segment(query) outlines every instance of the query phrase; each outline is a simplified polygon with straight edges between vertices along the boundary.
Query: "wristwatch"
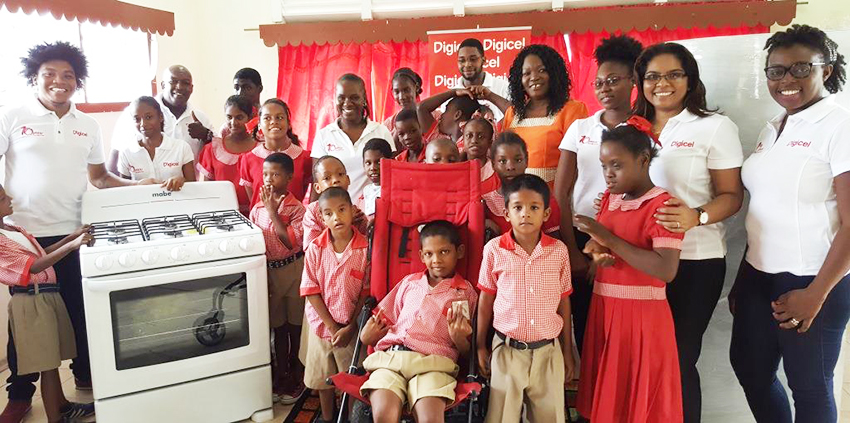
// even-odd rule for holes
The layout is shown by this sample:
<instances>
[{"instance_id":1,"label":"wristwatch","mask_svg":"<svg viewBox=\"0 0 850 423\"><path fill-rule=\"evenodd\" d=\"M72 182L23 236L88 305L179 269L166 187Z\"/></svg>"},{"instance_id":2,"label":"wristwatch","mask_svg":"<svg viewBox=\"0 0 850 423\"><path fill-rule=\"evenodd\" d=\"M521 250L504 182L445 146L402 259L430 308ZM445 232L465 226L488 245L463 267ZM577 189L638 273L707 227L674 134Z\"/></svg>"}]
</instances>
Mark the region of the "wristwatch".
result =
<instances>
[{"instance_id":1,"label":"wristwatch","mask_svg":"<svg viewBox=\"0 0 850 423\"><path fill-rule=\"evenodd\" d=\"M701 226L707 224L709 220L709 216L707 212L701 207L696 207L695 209L698 213L698 222L699 220L698 226Z\"/></svg>"}]
</instances>

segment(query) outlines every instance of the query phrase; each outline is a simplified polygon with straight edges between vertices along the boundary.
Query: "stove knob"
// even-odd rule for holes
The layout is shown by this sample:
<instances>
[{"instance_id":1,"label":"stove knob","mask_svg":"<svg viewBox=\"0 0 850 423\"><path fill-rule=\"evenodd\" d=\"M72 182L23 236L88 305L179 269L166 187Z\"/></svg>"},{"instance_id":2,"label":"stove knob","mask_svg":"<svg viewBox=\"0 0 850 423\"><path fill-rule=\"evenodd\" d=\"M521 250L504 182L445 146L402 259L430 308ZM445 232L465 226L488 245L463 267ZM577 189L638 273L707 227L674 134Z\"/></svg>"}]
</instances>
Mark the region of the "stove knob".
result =
<instances>
[{"instance_id":1,"label":"stove knob","mask_svg":"<svg viewBox=\"0 0 850 423\"><path fill-rule=\"evenodd\" d=\"M119 264L124 267L131 267L135 264L136 260L135 254L131 252L125 252L120 255L118 259Z\"/></svg>"},{"instance_id":2,"label":"stove knob","mask_svg":"<svg viewBox=\"0 0 850 423\"><path fill-rule=\"evenodd\" d=\"M253 240L249 238L244 238L239 241L239 246L242 250L247 252L251 250L254 244Z\"/></svg>"},{"instance_id":3,"label":"stove knob","mask_svg":"<svg viewBox=\"0 0 850 423\"><path fill-rule=\"evenodd\" d=\"M142 253L142 260L147 264L154 264L158 259L158 252L155 250L147 250Z\"/></svg>"},{"instance_id":4,"label":"stove knob","mask_svg":"<svg viewBox=\"0 0 850 423\"><path fill-rule=\"evenodd\" d=\"M107 270L112 267L113 263L112 257L108 255L104 255L96 258L95 263L96 268L100 270Z\"/></svg>"},{"instance_id":5,"label":"stove knob","mask_svg":"<svg viewBox=\"0 0 850 423\"><path fill-rule=\"evenodd\" d=\"M232 250L232 244L230 241L226 240L220 243L219 248L221 252L225 254L229 254Z\"/></svg>"},{"instance_id":6,"label":"stove knob","mask_svg":"<svg viewBox=\"0 0 850 423\"><path fill-rule=\"evenodd\" d=\"M176 247L171 250L171 251L170 255L173 260L177 261L186 260L188 257L188 252L182 247Z\"/></svg>"},{"instance_id":7,"label":"stove knob","mask_svg":"<svg viewBox=\"0 0 850 423\"><path fill-rule=\"evenodd\" d=\"M214 251L214 249L211 243L204 243L198 246L198 252L202 257L207 257L212 255Z\"/></svg>"}]
</instances>

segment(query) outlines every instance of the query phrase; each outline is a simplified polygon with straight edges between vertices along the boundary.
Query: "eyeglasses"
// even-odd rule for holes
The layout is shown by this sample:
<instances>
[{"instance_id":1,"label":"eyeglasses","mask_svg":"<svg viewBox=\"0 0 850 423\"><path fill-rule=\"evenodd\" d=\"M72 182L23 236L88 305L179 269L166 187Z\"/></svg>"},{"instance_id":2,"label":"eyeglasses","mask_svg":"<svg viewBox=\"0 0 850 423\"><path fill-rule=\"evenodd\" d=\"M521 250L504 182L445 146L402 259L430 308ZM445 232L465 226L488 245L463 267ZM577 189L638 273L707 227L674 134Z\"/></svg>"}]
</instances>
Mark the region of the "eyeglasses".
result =
<instances>
[{"instance_id":1,"label":"eyeglasses","mask_svg":"<svg viewBox=\"0 0 850 423\"><path fill-rule=\"evenodd\" d=\"M683 70L675 70L664 74L653 72L645 74L644 79L645 82L656 84L662 80L660 79L665 79L670 83L674 83L688 76Z\"/></svg>"},{"instance_id":2,"label":"eyeglasses","mask_svg":"<svg viewBox=\"0 0 850 423\"><path fill-rule=\"evenodd\" d=\"M615 76L611 76L605 79L597 79L591 82L591 86L596 89L601 89L605 85L610 87L614 87L618 85L622 80L626 79L625 77Z\"/></svg>"},{"instance_id":3,"label":"eyeglasses","mask_svg":"<svg viewBox=\"0 0 850 423\"><path fill-rule=\"evenodd\" d=\"M767 79L773 81L779 81L785 77L786 73L790 73L793 78L800 79L807 78L811 73L813 66L826 65L826 63L820 62L813 63L811 62L800 62L792 64L789 68L781 65L768 66L764 69Z\"/></svg>"}]
</instances>

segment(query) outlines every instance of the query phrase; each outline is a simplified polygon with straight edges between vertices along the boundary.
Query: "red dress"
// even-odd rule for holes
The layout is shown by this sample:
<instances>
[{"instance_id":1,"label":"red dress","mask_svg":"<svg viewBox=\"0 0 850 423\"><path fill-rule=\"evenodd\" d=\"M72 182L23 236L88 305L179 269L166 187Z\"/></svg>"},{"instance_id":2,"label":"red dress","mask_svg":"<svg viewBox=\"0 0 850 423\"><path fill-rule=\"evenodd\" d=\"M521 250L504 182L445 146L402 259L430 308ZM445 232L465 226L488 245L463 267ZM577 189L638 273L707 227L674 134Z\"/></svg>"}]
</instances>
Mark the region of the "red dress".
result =
<instances>
[{"instance_id":1,"label":"red dress","mask_svg":"<svg viewBox=\"0 0 850 423\"><path fill-rule=\"evenodd\" d=\"M239 166L240 184L243 188L247 186L252 187L252 197L250 201L251 208L259 201L260 188L263 184L263 161L274 152L266 149L263 143L259 143L250 153L244 154L240 160ZM282 151L292 158L294 163L294 172L287 190L294 195L299 201L303 201L312 178L312 160L308 152L293 143L288 149Z\"/></svg>"},{"instance_id":2,"label":"red dress","mask_svg":"<svg viewBox=\"0 0 850 423\"><path fill-rule=\"evenodd\" d=\"M673 321L670 309L666 299L666 283L637 270L618 257L613 266L597 269L583 346L577 406L579 412L594 423L642 423L657 422L674 423L683 421L680 373ZM597 219L615 235L637 247L649 250L656 248L680 248L683 234L671 233L656 223L653 215L662 203L672 197L664 190L657 186L636 200L625 200L606 192Z\"/></svg>"},{"instance_id":3,"label":"red dress","mask_svg":"<svg viewBox=\"0 0 850 423\"><path fill-rule=\"evenodd\" d=\"M240 211L243 215L247 216L251 208L250 201L244 188L239 185L240 178L238 164L240 157L249 153L235 153L227 150L223 138L215 137L211 142L204 146L199 156L197 168L199 173L203 174L207 179L219 181L229 181L233 183L236 193Z\"/></svg>"}]
</instances>

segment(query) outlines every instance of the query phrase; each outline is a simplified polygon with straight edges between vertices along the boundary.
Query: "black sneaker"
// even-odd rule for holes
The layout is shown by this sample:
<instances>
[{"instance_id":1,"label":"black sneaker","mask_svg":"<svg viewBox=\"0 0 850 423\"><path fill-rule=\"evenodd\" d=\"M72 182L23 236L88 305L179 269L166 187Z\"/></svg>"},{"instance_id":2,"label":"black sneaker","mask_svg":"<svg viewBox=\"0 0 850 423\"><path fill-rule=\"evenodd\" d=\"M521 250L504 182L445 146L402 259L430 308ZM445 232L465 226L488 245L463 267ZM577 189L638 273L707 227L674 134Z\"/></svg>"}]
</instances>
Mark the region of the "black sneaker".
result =
<instances>
[{"instance_id":1,"label":"black sneaker","mask_svg":"<svg viewBox=\"0 0 850 423\"><path fill-rule=\"evenodd\" d=\"M79 419L91 416L95 414L95 408L93 403L78 403L70 402L63 408L61 422L75 422Z\"/></svg>"},{"instance_id":2,"label":"black sneaker","mask_svg":"<svg viewBox=\"0 0 850 423\"><path fill-rule=\"evenodd\" d=\"M92 384L91 379L83 379L75 377L75 386L77 390L86 391L92 391Z\"/></svg>"}]
</instances>

